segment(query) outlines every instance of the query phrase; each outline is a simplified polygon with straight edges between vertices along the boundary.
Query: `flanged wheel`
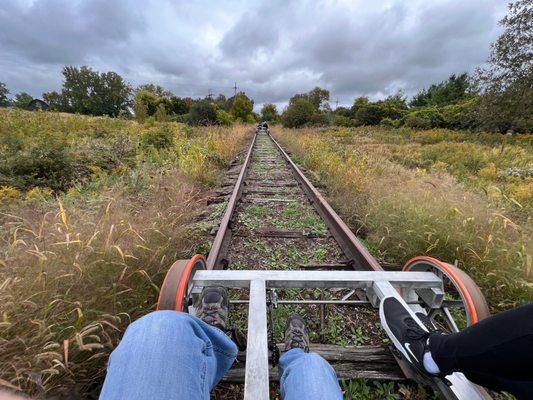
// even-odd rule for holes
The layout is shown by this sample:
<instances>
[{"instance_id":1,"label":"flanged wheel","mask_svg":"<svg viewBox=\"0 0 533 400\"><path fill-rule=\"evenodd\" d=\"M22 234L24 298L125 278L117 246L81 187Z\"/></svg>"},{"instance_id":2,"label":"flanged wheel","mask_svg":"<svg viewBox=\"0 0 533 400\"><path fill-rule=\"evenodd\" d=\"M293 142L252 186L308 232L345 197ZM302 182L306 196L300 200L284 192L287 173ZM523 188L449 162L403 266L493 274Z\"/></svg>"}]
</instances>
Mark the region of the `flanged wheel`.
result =
<instances>
[{"instance_id":1,"label":"flanged wheel","mask_svg":"<svg viewBox=\"0 0 533 400\"><path fill-rule=\"evenodd\" d=\"M166 275L160 290L157 306L157 310L174 310L187 312L188 310L190 296L191 282L195 272L198 270L206 270L206 261L203 255L198 254L187 260L178 260L171 266Z\"/></svg>"},{"instance_id":2,"label":"flanged wheel","mask_svg":"<svg viewBox=\"0 0 533 400\"><path fill-rule=\"evenodd\" d=\"M455 332L460 331L470 325L490 316L490 314L486 300L480 289L468 274L452 264L446 263L434 258L426 256L421 256L410 259L403 268L403 271L433 272L443 280L444 292L444 299L441 309L428 309L428 315L436 325L443 327L447 326L450 332Z\"/></svg>"}]
</instances>

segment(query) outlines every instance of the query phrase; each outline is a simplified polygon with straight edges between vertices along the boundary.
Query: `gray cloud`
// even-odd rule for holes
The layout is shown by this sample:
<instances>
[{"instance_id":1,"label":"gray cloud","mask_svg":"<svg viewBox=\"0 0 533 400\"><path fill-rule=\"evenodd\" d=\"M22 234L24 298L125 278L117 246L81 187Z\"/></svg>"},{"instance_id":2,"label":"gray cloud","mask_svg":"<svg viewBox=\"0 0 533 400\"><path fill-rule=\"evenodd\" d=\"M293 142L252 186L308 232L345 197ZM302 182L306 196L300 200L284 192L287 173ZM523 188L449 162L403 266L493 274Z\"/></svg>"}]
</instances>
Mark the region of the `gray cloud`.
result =
<instances>
[{"instance_id":1,"label":"gray cloud","mask_svg":"<svg viewBox=\"0 0 533 400\"><path fill-rule=\"evenodd\" d=\"M498 0L437 0L430 2L424 0L346 1L279 0L215 2L204 0L196 2L175 2L171 0L18 0L3 0L0 4L0 81L6 82L13 93L25 90L36 96L44 91L60 88L60 69L65 64L90 65L99 70L116 70L134 85L149 82L161 83L179 95L204 96L209 89L230 95L234 81L259 103L270 101L282 104L294 93L306 91L317 85L328 88L341 103L348 104L358 95L381 97L401 89L410 94L453 73L471 71L486 60L490 44L499 34L497 22L505 13L505 3Z\"/></svg>"}]
</instances>

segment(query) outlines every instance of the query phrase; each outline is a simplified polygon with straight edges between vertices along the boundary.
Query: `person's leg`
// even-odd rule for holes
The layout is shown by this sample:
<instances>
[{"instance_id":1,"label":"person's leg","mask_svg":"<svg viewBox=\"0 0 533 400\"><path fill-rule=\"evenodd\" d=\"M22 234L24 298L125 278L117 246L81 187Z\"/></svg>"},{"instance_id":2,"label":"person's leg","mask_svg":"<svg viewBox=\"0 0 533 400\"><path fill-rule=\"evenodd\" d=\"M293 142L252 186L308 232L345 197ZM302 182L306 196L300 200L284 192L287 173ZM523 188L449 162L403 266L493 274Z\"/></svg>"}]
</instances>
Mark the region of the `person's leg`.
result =
<instances>
[{"instance_id":1,"label":"person's leg","mask_svg":"<svg viewBox=\"0 0 533 400\"><path fill-rule=\"evenodd\" d=\"M230 368L237 354L237 347L223 331L191 315L175 311L156 311L141 318L129 326L121 342L111 355L107 374L99 400L151 400L155 399L182 400L209 399L210 391Z\"/></svg>"},{"instance_id":2,"label":"person's leg","mask_svg":"<svg viewBox=\"0 0 533 400\"><path fill-rule=\"evenodd\" d=\"M515 309L500 313L477 323L458 333L447 335L431 335L429 339L429 350L442 374L448 374L455 371L463 372L471 381L492 388L515 392L526 385L533 393L533 369L531 365L533 358L533 303Z\"/></svg>"},{"instance_id":3,"label":"person's leg","mask_svg":"<svg viewBox=\"0 0 533 400\"><path fill-rule=\"evenodd\" d=\"M340 400L343 398L341 389L335 372L329 363L316 353L306 353L302 348L293 348L281 356L279 368L280 372L280 387L281 395L284 400L297 400L301 399L312 400Z\"/></svg>"},{"instance_id":4,"label":"person's leg","mask_svg":"<svg viewBox=\"0 0 533 400\"><path fill-rule=\"evenodd\" d=\"M315 400L335 400L342 399L342 394L335 371L328 362L316 353L308 353L309 345L309 338L306 326L304 320L299 316L293 316L288 319L285 331L285 348L286 352L281 356L279 365L280 387L281 396L285 400L294 400L298 399Z\"/></svg>"}]
</instances>

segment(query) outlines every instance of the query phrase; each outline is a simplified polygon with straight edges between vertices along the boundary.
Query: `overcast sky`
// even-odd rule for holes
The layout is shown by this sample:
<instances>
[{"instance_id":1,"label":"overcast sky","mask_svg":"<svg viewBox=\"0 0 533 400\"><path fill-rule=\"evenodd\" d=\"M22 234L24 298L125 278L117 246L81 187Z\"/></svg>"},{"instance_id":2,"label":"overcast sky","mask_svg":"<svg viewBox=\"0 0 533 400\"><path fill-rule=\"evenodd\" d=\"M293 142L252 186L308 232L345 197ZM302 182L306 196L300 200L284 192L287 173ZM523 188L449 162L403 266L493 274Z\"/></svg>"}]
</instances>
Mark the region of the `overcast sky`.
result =
<instances>
[{"instance_id":1,"label":"overcast sky","mask_svg":"<svg viewBox=\"0 0 533 400\"><path fill-rule=\"evenodd\" d=\"M333 107L337 98L340 104L351 104L354 97L364 94L376 99L403 89L408 95L451 74L471 71L487 58L490 45L501 31L497 23L505 14L507 1L501 0L361 0L329 1L267 0L263 1L123 0L0 0L0 81L6 83L12 95L23 90L37 97L44 91L57 90L61 87L61 68L65 65L88 65L100 71L112 70L121 74L134 86L150 82L161 84L179 96L204 96L210 91L232 95L234 82L259 104L266 102L282 104L294 93L307 91L318 85L331 90Z\"/></svg>"}]
</instances>

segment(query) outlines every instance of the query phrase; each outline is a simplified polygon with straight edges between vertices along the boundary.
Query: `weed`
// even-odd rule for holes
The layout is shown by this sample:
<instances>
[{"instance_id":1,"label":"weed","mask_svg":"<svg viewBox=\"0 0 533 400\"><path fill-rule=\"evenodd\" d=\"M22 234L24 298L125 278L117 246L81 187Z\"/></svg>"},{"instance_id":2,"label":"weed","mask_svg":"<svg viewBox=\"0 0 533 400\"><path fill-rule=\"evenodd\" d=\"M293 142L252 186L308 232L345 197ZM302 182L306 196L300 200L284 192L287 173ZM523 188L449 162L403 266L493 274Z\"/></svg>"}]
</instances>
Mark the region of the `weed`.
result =
<instances>
[{"instance_id":1,"label":"weed","mask_svg":"<svg viewBox=\"0 0 533 400\"><path fill-rule=\"evenodd\" d=\"M494 311L516 306L533 297L532 241L528 240L533 231L531 221L533 184L528 176L511 176L494 174L494 170L515 167L527 170L533 164L531 136L505 138L501 135L464 133L441 130L417 131L406 129L363 128L336 130L303 129L298 131L278 130L273 132L317 181L326 186L330 203L355 232L364 235L364 242L376 257L396 263L402 263L414 256L427 254L449 262L457 261L460 268L466 270L481 287Z\"/></svg>"},{"instance_id":2,"label":"weed","mask_svg":"<svg viewBox=\"0 0 533 400\"><path fill-rule=\"evenodd\" d=\"M59 391L71 392L78 387L85 388L80 397L97 398L108 357L129 323L154 309L160 285L172 261L209 250L210 240L192 225L204 205L205 186L218 180L224 167L243 146L248 135L246 127L196 129L190 137L181 133L181 125L173 123L154 123L155 128L172 130L174 138L170 147L150 145L146 149L138 146L143 131L154 128L130 121L53 113L34 113L0 109L1 151L0 168L1 177L17 183L17 196L11 196L10 205L0 204L0 314L2 318L0 325L0 375L4 381L29 395L52 397ZM16 149L31 155L45 138L54 137L66 146L65 154L60 154L60 145L46 148L39 166L25 156L16 161L13 155ZM65 175L56 162L67 156L72 175ZM202 153L201 164L192 163L196 153ZM35 170L43 171L39 179L30 179Z\"/></svg>"}]
</instances>

